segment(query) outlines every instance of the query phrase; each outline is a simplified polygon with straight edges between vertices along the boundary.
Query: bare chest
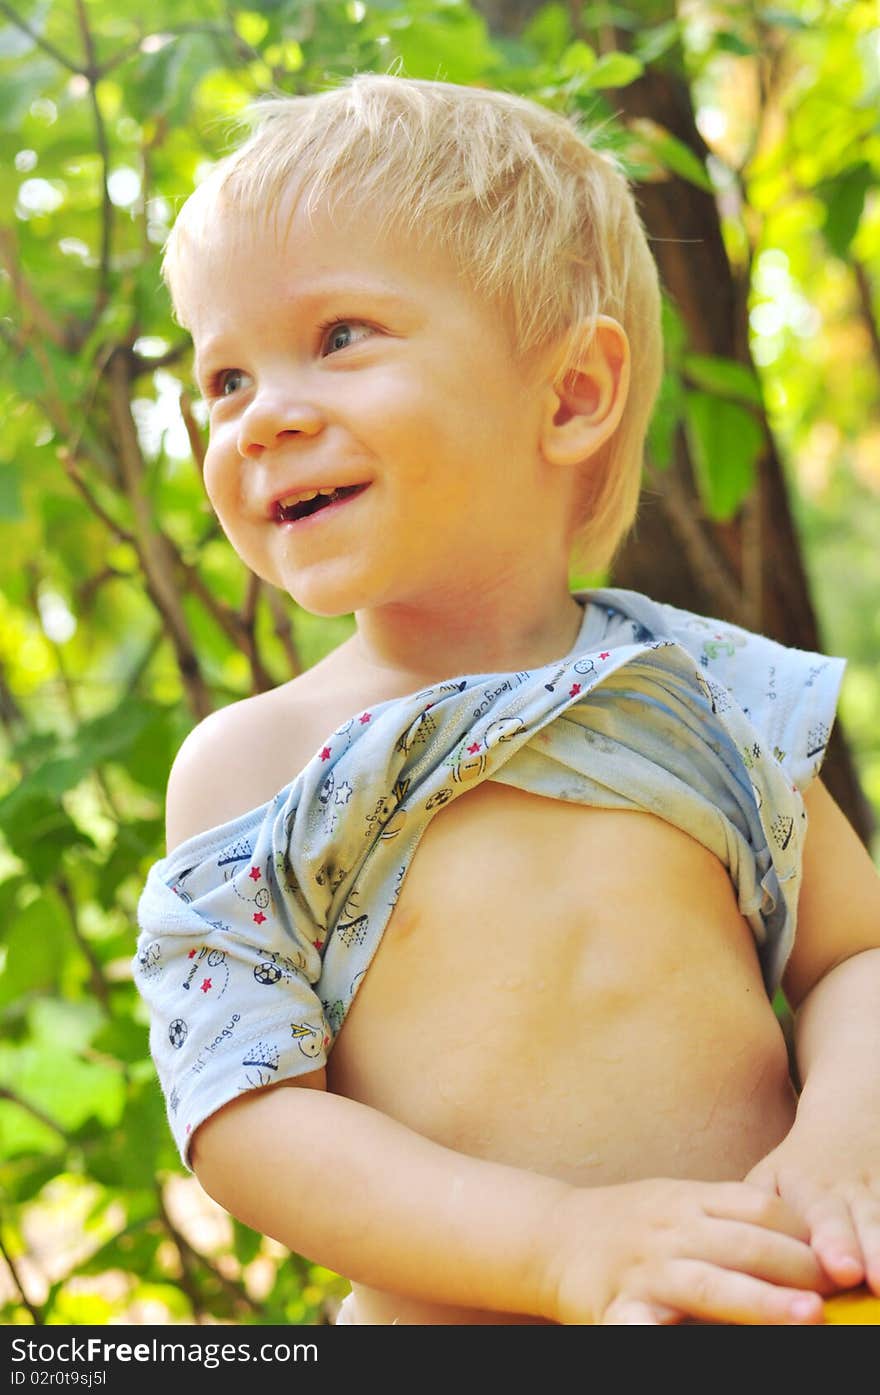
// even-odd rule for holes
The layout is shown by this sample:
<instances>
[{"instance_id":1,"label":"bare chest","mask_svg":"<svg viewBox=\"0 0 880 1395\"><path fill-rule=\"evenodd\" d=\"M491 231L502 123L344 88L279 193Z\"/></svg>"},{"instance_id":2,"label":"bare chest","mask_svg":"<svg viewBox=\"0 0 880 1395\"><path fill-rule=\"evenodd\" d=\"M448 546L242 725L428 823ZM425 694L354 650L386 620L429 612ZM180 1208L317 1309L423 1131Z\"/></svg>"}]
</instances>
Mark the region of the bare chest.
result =
<instances>
[{"instance_id":1,"label":"bare chest","mask_svg":"<svg viewBox=\"0 0 880 1395\"><path fill-rule=\"evenodd\" d=\"M328 1070L330 1088L380 1108L448 1146L590 1184L642 1175L734 1176L749 1167L771 1133L777 1142L790 1101L784 1041L764 991L751 932L740 915L726 871L703 847L653 816L572 805L487 782L440 810L422 837L383 939L335 1044Z\"/></svg>"}]
</instances>

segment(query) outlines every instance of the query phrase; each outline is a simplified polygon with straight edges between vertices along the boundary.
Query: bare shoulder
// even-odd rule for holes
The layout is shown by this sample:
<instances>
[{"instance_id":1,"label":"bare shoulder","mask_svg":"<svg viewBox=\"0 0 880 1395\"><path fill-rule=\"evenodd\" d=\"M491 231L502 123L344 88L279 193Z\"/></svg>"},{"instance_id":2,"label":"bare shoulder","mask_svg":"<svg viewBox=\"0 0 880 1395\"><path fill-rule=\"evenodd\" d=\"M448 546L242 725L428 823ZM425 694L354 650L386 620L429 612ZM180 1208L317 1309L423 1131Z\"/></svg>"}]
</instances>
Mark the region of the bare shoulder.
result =
<instances>
[{"instance_id":1,"label":"bare shoulder","mask_svg":"<svg viewBox=\"0 0 880 1395\"><path fill-rule=\"evenodd\" d=\"M166 790L166 846L169 853L185 840L269 802L299 774L334 728L375 696L367 691L351 663L345 642L310 669L274 689L239 700L208 715L186 736L174 760Z\"/></svg>"},{"instance_id":2,"label":"bare shoulder","mask_svg":"<svg viewBox=\"0 0 880 1395\"><path fill-rule=\"evenodd\" d=\"M287 710L294 721L297 702L292 683L278 689L236 701L208 715L193 728L181 744L171 768L166 791L166 844L168 852L190 837L228 821L269 800L286 783L277 760L268 785L266 776L270 765L270 751L276 747L281 708Z\"/></svg>"}]
</instances>

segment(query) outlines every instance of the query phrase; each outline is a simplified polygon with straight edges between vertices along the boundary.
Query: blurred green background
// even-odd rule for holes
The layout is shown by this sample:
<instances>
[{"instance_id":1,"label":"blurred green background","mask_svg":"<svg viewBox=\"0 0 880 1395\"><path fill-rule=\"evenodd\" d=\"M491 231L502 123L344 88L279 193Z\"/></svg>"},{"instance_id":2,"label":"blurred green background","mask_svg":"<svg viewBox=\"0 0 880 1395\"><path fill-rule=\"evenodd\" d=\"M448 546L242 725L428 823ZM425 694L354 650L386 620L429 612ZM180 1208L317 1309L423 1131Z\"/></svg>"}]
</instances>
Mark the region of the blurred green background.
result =
<instances>
[{"instance_id":1,"label":"blurred green background","mask_svg":"<svg viewBox=\"0 0 880 1395\"><path fill-rule=\"evenodd\" d=\"M215 707L290 678L350 633L351 620L318 621L248 575L217 529L201 489L204 414L191 388L188 339L173 322L158 271L161 245L183 196L229 142L228 119L261 93L317 91L363 69L501 87L598 123L639 188L667 285L667 374L646 463L646 522L610 578L807 646L849 658L838 725L853 767L833 788L877 858L880 784L880 24L874 1L596 5L410 0L254 0L153 0L148 19L131 0L0 0L0 573L0 1318L5 1323L208 1322L326 1322L346 1284L228 1219L179 1168L147 1050L145 1017L130 978L136 901L149 864L163 852L163 790L175 749L195 721ZM682 546L649 548L652 507ZM660 225L667 207L679 218L677 239ZM700 257L716 249L712 275Z\"/></svg>"}]
</instances>

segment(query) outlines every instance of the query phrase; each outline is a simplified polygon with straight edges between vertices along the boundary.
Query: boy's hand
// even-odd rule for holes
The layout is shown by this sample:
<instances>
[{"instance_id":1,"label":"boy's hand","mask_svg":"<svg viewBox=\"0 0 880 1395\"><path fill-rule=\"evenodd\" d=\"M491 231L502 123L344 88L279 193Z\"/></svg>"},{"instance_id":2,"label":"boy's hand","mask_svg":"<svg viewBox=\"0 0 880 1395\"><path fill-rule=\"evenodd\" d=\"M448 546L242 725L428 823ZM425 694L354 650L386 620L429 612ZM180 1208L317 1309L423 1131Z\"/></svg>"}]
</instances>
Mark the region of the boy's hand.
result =
<instances>
[{"instance_id":1,"label":"boy's hand","mask_svg":"<svg viewBox=\"0 0 880 1395\"><path fill-rule=\"evenodd\" d=\"M764 1325L822 1323L824 1306L818 1292L827 1285L820 1263L808 1244L809 1229L781 1198L748 1184L652 1180L600 1188L573 1189L562 1199L546 1240L549 1284L548 1317L565 1324L672 1324L690 1318L712 1323Z\"/></svg>"},{"instance_id":2,"label":"boy's hand","mask_svg":"<svg viewBox=\"0 0 880 1395\"><path fill-rule=\"evenodd\" d=\"M866 1283L873 1293L880 1295L880 1130L875 1119L845 1119L838 1128L830 1118L821 1132L796 1122L788 1137L750 1172L746 1180L781 1198L803 1218L813 1250L836 1289L843 1289Z\"/></svg>"}]
</instances>

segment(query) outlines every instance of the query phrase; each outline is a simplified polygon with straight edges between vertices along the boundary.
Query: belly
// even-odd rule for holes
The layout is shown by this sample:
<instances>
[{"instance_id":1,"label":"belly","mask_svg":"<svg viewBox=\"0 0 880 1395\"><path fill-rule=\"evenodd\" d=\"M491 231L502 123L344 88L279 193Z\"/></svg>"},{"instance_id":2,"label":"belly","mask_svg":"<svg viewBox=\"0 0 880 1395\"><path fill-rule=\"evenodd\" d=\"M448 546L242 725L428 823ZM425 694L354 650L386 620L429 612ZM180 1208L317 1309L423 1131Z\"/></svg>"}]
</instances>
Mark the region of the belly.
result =
<instances>
[{"instance_id":1,"label":"belly","mask_svg":"<svg viewBox=\"0 0 880 1395\"><path fill-rule=\"evenodd\" d=\"M782 1033L764 991L751 931L740 914L726 870L703 846L651 815L570 805L487 782L441 811L429 825L411 865L391 921L330 1056L327 1088L371 1105L450 1148L590 1186L657 1176L715 1180L740 1178L789 1130L795 1103ZM370 1322L469 1323L525 1320L439 1307L358 1288L358 1320Z\"/></svg>"}]
</instances>

